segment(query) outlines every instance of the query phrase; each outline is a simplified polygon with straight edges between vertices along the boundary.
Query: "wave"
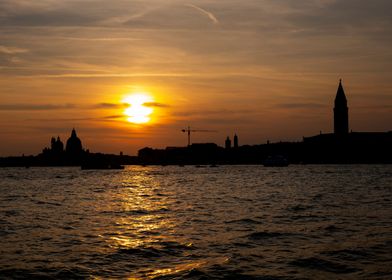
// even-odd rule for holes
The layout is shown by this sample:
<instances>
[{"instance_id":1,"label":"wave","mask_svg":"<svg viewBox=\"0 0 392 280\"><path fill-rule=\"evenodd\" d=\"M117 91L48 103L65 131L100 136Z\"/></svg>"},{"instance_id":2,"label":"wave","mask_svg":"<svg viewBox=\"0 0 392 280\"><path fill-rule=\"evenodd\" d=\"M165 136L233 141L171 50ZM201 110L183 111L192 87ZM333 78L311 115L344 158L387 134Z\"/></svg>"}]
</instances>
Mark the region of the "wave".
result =
<instances>
[{"instance_id":1,"label":"wave","mask_svg":"<svg viewBox=\"0 0 392 280\"><path fill-rule=\"evenodd\" d=\"M298 234L291 233L277 232L273 232L263 231L261 232L255 232L248 235L246 237L253 240L261 240L274 238L291 237L295 236Z\"/></svg>"},{"instance_id":2,"label":"wave","mask_svg":"<svg viewBox=\"0 0 392 280\"><path fill-rule=\"evenodd\" d=\"M238 219L227 221L224 222L227 224L262 224L262 222L252 219L248 218L244 218L242 219Z\"/></svg>"},{"instance_id":3,"label":"wave","mask_svg":"<svg viewBox=\"0 0 392 280\"><path fill-rule=\"evenodd\" d=\"M92 272L87 269L77 267L73 268L51 268L39 267L32 269L6 269L0 270L0 274L2 279L88 279Z\"/></svg>"},{"instance_id":4,"label":"wave","mask_svg":"<svg viewBox=\"0 0 392 280\"><path fill-rule=\"evenodd\" d=\"M356 249L358 250L352 249L343 249L341 250L327 251L320 253L327 256L336 258L340 260L354 261L363 260L369 260L374 258L375 256L367 250L365 249Z\"/></svg>"},{"instance_id":5,"label":"wave","mask_svg":"<svg viewBox=\"0 0 392 280\"><path fill-rule=\"evenodd\" d=\"M159 209L150 210L144 209L123 210L115 211L105 211L99 212L101 213L99 214L113 216L111 215L120 216L135 216L152 215L161 214L172 211L170 209L163 207Z\"/></svg>"},{"instance_id":6,"label":"wave","mask_svg":"<svg viewBox=\"0 0 392 280\"><path fill-rule=\"evenodd\" d=\"M168 256L182 256L186 252L191 251L197 248L191 243L183 244L173 241L166 241L164 242L158 242L154 243L154 246L150 246L130 248L120 248L110 257L117 258L128 257L130 256L140 258L158 258Z\"/></svg>"},{"instance_id":7,"label":"wave","mask_svg":"<svg viewBox=\"0 0 392 280\"><path fill-rule=\"evenodd\" d=\"M331 261L315 257L312 257L308 258L298 259L290 262L291 265L304 268L323 271L330 272L338 274L347 274L356 272L361 271L360 269L353 267L351 267L342 263L333 262Z\"/></svg>"}]
</instances>

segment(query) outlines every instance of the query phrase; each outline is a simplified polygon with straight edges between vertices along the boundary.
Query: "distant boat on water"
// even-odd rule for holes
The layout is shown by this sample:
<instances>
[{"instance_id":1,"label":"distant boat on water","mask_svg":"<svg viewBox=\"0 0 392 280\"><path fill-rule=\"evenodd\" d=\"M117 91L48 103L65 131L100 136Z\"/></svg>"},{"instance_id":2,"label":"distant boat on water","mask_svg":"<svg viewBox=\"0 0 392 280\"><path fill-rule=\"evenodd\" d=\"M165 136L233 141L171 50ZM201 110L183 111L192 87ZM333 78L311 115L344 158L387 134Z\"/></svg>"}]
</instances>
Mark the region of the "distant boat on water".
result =
<instances>
[{"instance_id":1,"label":"distant boat on water","mask_svg":"<svg viewBox=\"0 0 392 280\"><path fill-rule=\"evenodd\" d=\"M269 156L266 160L263 161L263 165L266 167L286 167L290 164L289 163L287 159L287 158L281 155L277 155L273 156Z\"/></svg>"}]
</instances>

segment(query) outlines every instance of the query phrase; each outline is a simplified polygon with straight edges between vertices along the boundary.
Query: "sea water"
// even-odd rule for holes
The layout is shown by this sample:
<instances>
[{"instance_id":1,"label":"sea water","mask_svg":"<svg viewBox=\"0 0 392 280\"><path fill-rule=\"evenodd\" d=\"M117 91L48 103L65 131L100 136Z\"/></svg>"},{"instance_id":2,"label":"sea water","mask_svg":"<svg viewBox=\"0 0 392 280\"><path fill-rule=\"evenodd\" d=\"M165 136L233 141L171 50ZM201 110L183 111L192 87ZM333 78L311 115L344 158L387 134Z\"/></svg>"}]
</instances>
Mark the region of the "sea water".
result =
<instances>
[{"instance_id":1,"label":"sea water","mask_svg":"<svg viewBox=\"0 0 392 280\"><path fill-rule=\"evenodd\" d=\"M294 165L286 168L268 168L261 166L225 166L197 168L193 166L154 166L148 167L128 166L123 170L81 170L77 168L0 168L0 278L85 279L124 278L129 279L392 279L392 165Z\"/></svg>"}]
</instances>

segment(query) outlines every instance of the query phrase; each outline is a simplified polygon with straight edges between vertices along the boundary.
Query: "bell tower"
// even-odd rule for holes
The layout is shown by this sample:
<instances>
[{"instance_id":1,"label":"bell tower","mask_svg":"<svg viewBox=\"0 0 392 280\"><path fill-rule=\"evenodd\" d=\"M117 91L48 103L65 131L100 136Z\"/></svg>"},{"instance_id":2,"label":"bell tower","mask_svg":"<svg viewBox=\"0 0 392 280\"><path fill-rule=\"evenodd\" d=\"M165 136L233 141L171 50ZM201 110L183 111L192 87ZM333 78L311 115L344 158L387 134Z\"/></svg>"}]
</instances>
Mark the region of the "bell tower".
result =
<instances>
[{"instance_id":1,"label":"bell tower","mask_svg":"<svg viewBox=\"0 0 392 280\"><path fill-rule=\"evenodd\" d=\"M340 78L340 80L337 92L334 103L334 131L335 135L344 135L348 134L349 130L348 112L347 101L344 90L342 85L342 81Z\"/></svg>"}]
</instances>

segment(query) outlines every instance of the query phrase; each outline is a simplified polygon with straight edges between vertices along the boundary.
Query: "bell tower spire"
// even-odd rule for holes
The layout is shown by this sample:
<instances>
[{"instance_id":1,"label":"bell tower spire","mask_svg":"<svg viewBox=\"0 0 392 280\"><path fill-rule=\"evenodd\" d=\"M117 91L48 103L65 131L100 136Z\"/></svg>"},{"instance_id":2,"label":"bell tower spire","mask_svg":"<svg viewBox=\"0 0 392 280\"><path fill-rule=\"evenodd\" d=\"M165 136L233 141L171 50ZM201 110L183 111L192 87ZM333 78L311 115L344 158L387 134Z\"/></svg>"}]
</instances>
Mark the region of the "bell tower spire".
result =
<instances>
[{"instance_id":1,"label":"bell tower spire","mask_svg":"<svg viewBox=\"0 0 392 280\"><path fill-rule=\"evenodd\" d=\"M338 88L334 103L334 133L337 135L344 135L348 134L349 130L348 112L347 101L343 87L342 83L342 79L340 79Z\"/></svg>"}]
</instances>

